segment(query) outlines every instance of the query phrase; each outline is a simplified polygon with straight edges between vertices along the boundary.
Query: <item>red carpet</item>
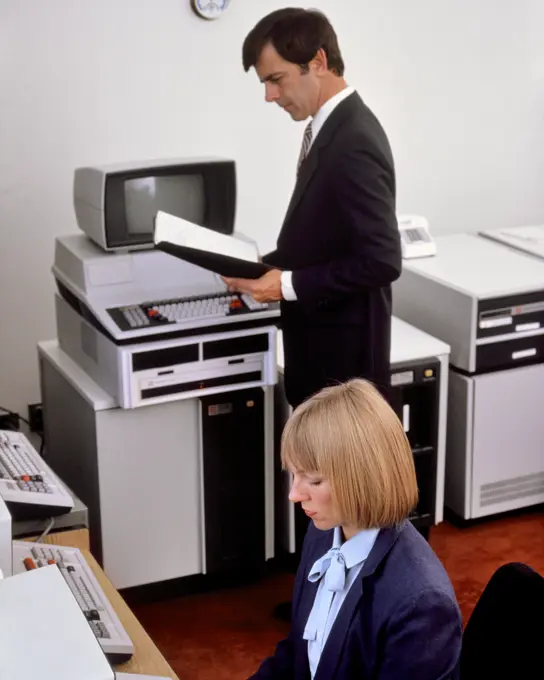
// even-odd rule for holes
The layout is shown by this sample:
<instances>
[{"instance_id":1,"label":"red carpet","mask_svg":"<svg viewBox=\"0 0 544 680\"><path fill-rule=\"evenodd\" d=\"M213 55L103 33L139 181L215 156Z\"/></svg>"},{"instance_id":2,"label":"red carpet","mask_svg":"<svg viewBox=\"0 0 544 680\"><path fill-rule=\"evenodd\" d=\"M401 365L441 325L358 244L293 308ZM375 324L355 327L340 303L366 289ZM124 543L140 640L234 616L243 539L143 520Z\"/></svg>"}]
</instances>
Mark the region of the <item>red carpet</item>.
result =
<instances>
[{"instance_id":1,"label":"red carpet","mask_svg":"<svg viewBox=\"0 0 544 680\"><path fill-rule=\"evenodd\" d=\"M480 594L496 569L503 564L509 562L524 562L544 576L544 513L539 512L516 517L491 521L474 527L459 529L446 522L436 527L432 530L430 543L445 567L452 581L465 622L471 613Z\"/></svg>"},{"instance_id":2,"label":"red carpet","mask_svg":"<svg viewBox=\"0 0 544 680\"><path fill-rule=\"evenodd\" d=\"M293 576L281 574L242 588L236 588L149 604L132 605L134 612L176 672L181 680L233 680L246 678L256 669L263 658L272 652L275 644L288 631L288 625L275 620L271 615L274 605L289 599ZM529 513L522 516L497 520L469 528L458 529L446 522L432 529L430 542L447 570L455 588L463 616L466 621L484 587L496 568L509 561L525 562L544 575L544 513Z\"/></svg>"}]
</instances>

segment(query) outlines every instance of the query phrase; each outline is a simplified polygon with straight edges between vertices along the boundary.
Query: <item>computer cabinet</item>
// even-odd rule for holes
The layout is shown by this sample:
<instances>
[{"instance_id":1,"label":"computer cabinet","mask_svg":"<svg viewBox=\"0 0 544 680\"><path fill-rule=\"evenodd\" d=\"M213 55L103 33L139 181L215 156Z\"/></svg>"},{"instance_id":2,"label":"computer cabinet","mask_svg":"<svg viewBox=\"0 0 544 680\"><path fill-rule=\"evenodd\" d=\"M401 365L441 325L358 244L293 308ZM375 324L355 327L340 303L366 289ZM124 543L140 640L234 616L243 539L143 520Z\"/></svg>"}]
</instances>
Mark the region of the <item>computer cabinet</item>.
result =
<instances>
[{"instance_id":1,"label":"computer cabinet","mask_svg":"<svg viewBox=\"0 0 544 680\"><path fill-rule=\"evenodd\" d=\"M465 519L479 518L544 502L544 419L542 415L542 402L538 397L544 383L544 363L480 375L467 376L455 371L450 371L450 406L447 451L446 501L449 508L458 516Z\"/></svg>"},{"instance_id":2,"label":"computer cabinet","mask_svg":"<svg viewBox=\"0 0 544 680\"><path fill-rule=\"evenodd\" d=\"M433 525L440 523L443 519L445 472L446 425L447 415L449 348L447 344L393 316L392 323L390 404L402 422L413 452L419 491L419 504L410 517L413 524L424 533ZM283 355L282 334L278 333L278 380L275 399L275 439L276 445L275 468L276 553L294 553L299 551L307 524L307 518L303 513L299 513L287 499L290 482L288 473L281 469L279 444L283 427L292 410L286 402L283 386Z\"/></svg>"},{"instance_id":3,"label":"computer cabinet","mask_svg":"<svg viewBox=\"0 0 544 680\"><path fill-rule=\"evenodd\" d=\"M273 480L273 387L247 389L132 409L122 409L53 342L39 344L40 369L47 462L88 507L91 548L115 587L128 588L192 575L225 573L263 564L274 555Z\"/></svg>"},{"instance_id":4,"label":"computer cabinet","mask_svg":"<svg viewBox=\"0 0 544 680\"><path fill-rule=\"evenodd\" d=\"M404 427L413 453L419 493L419 501L411 516L411 520L417 528L429 527L436 523L437 476L440 414L440 390L442 378L441 362L434 357L427 360L421 360L394 365L391 372L391 404Z\"/></svg>"}]
</instances>

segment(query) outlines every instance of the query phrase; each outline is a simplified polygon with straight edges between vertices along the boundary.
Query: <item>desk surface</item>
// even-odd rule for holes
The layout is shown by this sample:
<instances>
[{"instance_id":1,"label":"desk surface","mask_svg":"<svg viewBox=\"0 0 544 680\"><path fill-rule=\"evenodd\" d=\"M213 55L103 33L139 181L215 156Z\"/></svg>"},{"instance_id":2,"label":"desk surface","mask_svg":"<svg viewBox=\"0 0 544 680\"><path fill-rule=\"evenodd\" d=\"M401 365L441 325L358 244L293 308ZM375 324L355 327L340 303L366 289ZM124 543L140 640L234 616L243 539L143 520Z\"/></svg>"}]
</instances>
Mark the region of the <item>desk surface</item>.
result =
<instances>
[{"instance_id":1,"label":"desk surface","mask_svg":"<svg viewBox=\"0 0 544 680\"><path fill-rule=\"evenodd\" d=\"M74 547L80 549L100 584L106 596L115 610L121 622L132 641L135 649L133 656L128 662L114 666L117 672L163 676L175 680L179 679L112 584L89 551L89 535L86 529L62 532L47 536L44 542L58 545Z\"/></svg>"}]
</instances>

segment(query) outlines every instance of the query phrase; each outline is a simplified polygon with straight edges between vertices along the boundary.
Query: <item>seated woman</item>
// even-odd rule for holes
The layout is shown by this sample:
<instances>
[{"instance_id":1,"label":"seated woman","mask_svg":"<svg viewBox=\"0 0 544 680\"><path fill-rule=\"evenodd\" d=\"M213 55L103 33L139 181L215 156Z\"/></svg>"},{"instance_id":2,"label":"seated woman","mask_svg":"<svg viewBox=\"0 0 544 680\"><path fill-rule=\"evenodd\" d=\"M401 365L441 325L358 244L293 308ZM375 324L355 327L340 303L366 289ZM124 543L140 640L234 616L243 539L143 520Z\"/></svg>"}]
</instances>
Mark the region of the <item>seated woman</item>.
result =
<instances>
[{"instance_id":1,"label":"seated woman","mask_svg":"<svg viewBox=\"0 0 544 680\"><path fill-rule=\"evenodd\" d=\"M311 521L308 529L295 582L292 603L292 629L288 637L278 644L274 655L263 662L253 679L277 679L438 680L457 677L462 637L462 621L451 582L433 550L406 518L417 503L418 494L412 453L402 426L392 409L371 384L362 380L354 380L325 389L298 407L285 426L282 441L282 464L294 475L289 500L300 503Z\"/></svg>"}]
</instances>

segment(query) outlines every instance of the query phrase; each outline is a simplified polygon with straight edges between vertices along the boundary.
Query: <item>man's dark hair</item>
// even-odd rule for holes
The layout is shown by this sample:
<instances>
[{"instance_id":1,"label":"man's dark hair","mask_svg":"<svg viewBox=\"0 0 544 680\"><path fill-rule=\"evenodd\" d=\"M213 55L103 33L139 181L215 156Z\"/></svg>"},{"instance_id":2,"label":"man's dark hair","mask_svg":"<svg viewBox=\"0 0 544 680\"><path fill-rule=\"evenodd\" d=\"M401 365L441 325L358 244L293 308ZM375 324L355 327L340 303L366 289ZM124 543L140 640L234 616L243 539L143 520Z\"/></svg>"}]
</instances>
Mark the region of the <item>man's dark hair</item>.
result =
<instances>
[{"instance_id":1,"label":"man's dark hair","mask_svg":"<svg viewBox=\"0 0 544 680\"><path fill-rule=\"evenodd\" d=\"M243 65L246 72L256 64L264 47L270 42L281 57L287 61L300 65L303 70L308 70L308 64L322 47L327 57L328 69L340 77L344 75L344 64L338 44L336 33L327 18L320 12L316 10L306 10L298 8L285 8L271 13L260 20L247 36L244 42L242 53Z\"/></svg>"}]
</instances>

